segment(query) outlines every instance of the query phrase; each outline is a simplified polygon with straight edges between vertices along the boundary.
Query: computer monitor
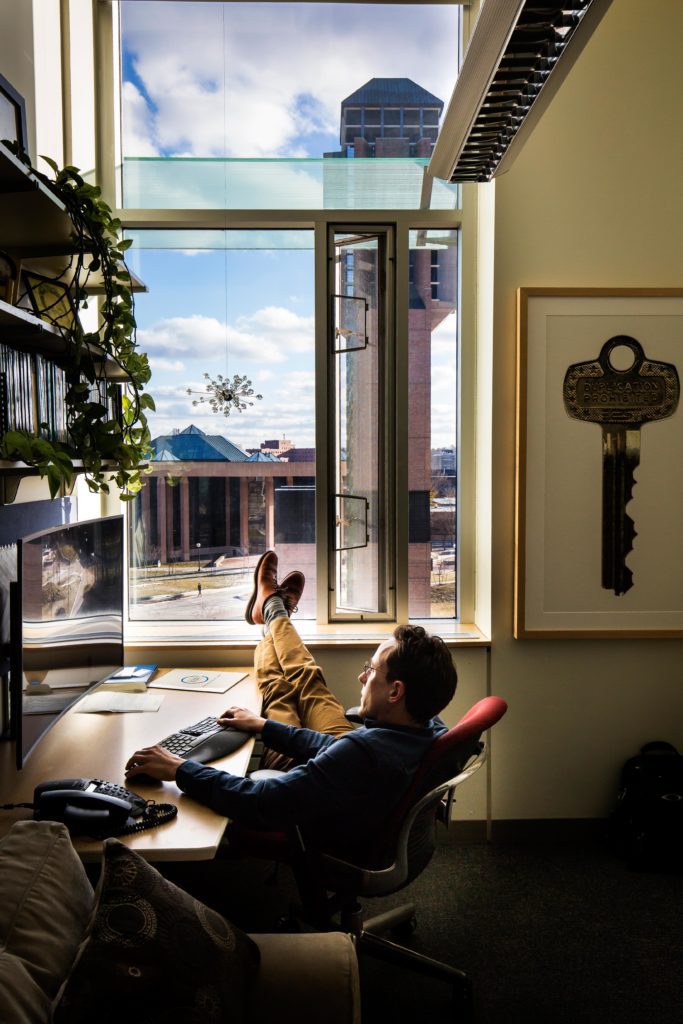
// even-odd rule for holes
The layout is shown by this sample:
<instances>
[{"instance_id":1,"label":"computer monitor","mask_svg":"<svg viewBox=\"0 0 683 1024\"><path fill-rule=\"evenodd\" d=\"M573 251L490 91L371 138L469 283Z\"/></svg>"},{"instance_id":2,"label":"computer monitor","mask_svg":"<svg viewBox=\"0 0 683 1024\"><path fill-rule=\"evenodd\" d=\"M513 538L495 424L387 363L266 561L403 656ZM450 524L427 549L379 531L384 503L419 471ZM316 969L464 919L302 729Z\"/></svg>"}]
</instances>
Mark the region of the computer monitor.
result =
<instances>
[{"instance_id":1,"label":"computer monitor","mask_svg":"<svg viewBox=\"0 0 683 1024\"><path fill-rule=\"evenodd\" d=\"M10 653L10 726L16 745L16 758L19 769L53 723L95 684L123 665L124 567L122 515L53 527L20 539L17 546L17 582L11 585L10 604L11 630Z\"/></svg>"}]
</instances>

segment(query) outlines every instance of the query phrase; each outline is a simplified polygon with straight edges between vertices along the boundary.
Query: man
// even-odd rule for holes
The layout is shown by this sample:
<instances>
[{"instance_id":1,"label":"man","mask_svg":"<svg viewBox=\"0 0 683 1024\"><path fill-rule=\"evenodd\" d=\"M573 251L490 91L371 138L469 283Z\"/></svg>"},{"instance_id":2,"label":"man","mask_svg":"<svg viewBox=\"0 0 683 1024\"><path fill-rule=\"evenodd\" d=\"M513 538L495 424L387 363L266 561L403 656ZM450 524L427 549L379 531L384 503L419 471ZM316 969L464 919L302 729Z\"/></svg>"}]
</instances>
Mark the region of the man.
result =
<instances>
[{"instance_id":1,"label":"man","mask_svg":"<svg viewBox=\"0 0 683 1024\"><path fill-rule=\"evenodd\" d=\"M360 709L364 725L356 729L346 718L342 705L327 688L321 670L301 640L289 617L303 592L304 578L300 572L289 573L278 585L276 553L268 550L260 559L254 574L255 584L246 612L247 622L265 625L265 636L256 648L254 664L266 718L241 707L228 707L219 722L252 733L260 733L267 750L266 765L283 765L290 769L280 777L256 781L182 759L157 746L136 751L125 766L129 781L140 773L175 782L185 793L216 811L252 828L272 830L295 824L320 847L357 861L381 836L384 823L407 790L425 751L446 728L437 715L454 696L457 678L451 657L441 638L429 636L421 626L398 626L391 638L381 643L358 677L362 687Z\"/></svg>"}]
</instances>

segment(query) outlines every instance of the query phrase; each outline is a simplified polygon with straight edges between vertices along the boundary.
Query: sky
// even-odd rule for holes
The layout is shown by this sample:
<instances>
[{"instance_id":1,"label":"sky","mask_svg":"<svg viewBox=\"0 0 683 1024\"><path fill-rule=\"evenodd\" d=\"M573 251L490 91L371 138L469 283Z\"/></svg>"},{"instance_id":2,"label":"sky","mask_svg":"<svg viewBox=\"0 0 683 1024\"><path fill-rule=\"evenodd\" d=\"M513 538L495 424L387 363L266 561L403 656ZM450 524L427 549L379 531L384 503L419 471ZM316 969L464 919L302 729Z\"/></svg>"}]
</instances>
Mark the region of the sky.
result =
<instances>
[{"instance_id":1,"label":"sky","mask_svg":"<svg viewBox=\"0 0 683 1024\"><path fill-rule=\"evenodd\" d=\"M122 103L124 156L239 157L316 157L339 148L340 101L373 77L408 77L448 103L456 73L457 31L455 8L442 5L401 5L164 3L140 1L122 4ZM301 448L314 445L313 340L313 249L199 250L195 241L178 251L130 250L129 266L148 284L149 292L136 298L139 347L148 353L153 374L150 386L158 411L149 417L153 437L193 423L208 433L221 433L242 448L256 448L267 438L286 436ZM433 352L440 365L434 376L432 446L455 443L454 315L434 333ZM264 399L240 414L213 415L206 405L193 407L185 389L204 392L203 374L246 374ZM230 232L229 245L239 244Z\"/></svg>"}]
</instances>

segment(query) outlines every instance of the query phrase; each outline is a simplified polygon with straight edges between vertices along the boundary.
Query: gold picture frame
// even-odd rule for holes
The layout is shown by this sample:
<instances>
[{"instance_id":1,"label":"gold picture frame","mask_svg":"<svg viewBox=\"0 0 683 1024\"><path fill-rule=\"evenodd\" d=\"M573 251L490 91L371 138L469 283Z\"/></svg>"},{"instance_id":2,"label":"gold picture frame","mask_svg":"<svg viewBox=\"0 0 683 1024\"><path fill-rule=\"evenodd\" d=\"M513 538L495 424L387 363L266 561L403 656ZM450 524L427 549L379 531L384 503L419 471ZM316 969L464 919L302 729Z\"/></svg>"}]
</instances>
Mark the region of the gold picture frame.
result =
<instances>
[{"instance_id":1,"label":"gold picture frame","mask_svg":"<svg viewBox=\"0 0 683 1024\"><path fill-rule=\"evenodd\" d=\"M52 279L31 271L22 271L22 283L33 310L37 316L49 323L65 331L72 331L76 325L76 310L68 287L61 281Z\"/></svg>"},{"instance_id":2,"label":"gold picture frame","mask_svg":"<svg viewBox=\"0 0 683 1024\"><path fill-rule=\"evenodd\" d=\"M599 357L619 338L641 348L646 358L620 370L627 388L630 374L644 373L648 367L668 366L668 377L683 376L683 288L520 288L517 295L517 420L516 457L514 637L521 639L683 637L683 433L683 405L674 394L658 422L644 420L640 430L640 459L627 511L636 531L626 561L631 579L625 592L607 589L605 582L603 539L603 430L593 410L578 417L571 407L567 382L577 377L577 367L588 367L600 378ZM600 415L618 418L611 410L611 398Z\"/></svg>"}]
</instances>

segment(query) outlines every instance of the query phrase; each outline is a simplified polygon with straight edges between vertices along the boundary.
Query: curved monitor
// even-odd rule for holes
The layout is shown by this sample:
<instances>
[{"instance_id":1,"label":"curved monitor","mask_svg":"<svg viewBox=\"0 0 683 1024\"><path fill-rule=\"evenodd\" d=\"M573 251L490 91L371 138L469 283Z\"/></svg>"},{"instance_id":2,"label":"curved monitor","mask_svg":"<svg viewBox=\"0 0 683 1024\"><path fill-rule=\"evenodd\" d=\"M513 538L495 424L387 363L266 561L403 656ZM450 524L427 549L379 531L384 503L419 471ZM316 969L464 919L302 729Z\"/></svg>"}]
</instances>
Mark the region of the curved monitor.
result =
<instances>
[{"instance_id":1,"label":"curved monitor","mask_svg":"<svg viewBox=\"0 0 683 1024\"><path fill-rule=\"evenodd\" d=\"M11 715L19 767L52 724L94 684L99 682L123 664L124 572L123 533L123 516L117 516L54 527L23 538L17 543L18 579L11 602L12 624Z\"/></svg>"}]
</instances>

